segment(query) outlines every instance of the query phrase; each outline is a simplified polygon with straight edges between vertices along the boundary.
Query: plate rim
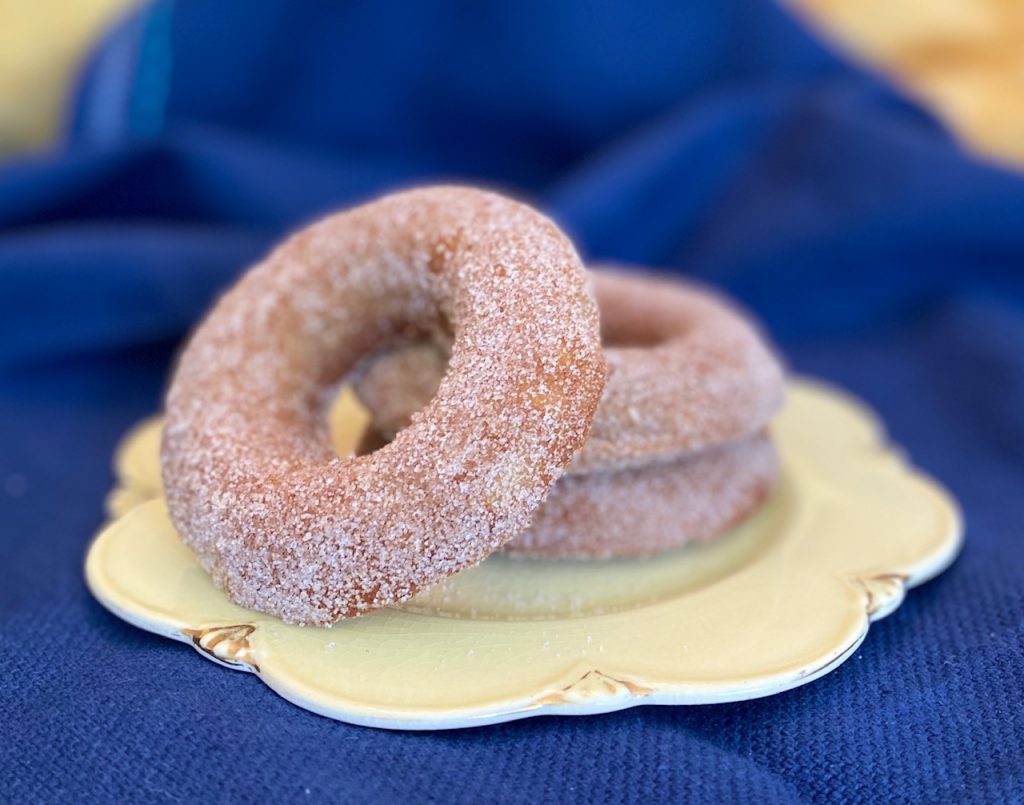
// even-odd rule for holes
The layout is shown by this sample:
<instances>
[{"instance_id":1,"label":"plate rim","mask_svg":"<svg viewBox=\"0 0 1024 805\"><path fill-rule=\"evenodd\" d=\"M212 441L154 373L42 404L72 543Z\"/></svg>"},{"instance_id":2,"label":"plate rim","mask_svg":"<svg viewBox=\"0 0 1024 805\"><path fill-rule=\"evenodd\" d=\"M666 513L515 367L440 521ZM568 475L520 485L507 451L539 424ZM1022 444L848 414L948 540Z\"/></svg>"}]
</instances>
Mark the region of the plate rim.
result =
<instances>
[{"instance_id":1,"label":"plate rim","mask_svg":"<svg viewBox=\"0 0 1024 805\"><path fill-rule=\"evenodd\" d=\"M330 703L316 697L299 679L275 672L273 663L261 664L248 654L247 641L241 648L219 638L224 631L276 620L256 612L247 624L224 624L215 619L201 626L186 626L169 618L162 621L139 602L121 601L101 568L104 534L139 508L160 502L159 498L142 501L106 523L90 542L84 562L85 582L95 599L116 617L149 632L188 644L207 659L234 670L253 673L276 694L297 706L323 716L361 726L400 730L446 730L502 723L540 715L596 715L643 705L654 706L716 704L757 699L792 690L819 679L844 664L864 642L872 623L894 613L909 591L939 575L953 563L964 546L964 518L958 502L944 485L907 461L901 449L890 441L881 420L871 408L850 393L822 381L801 378L797 383L843 404L871 429L880 452L899 455L901 472L922 484L945 508L947 530L936 548L904 568L862 576L848 573L840 579L852 594L861 594L864 604L854 629L812 668L794 668L753 678L735 684L641 678L596 667L601 664L588 658L569 664L549 687L535 693L464 707L389 707L386 711L368 702L334 696ZM126 482L123 457L130 442L153 417L148 417L128 430L113 453L118 483Z\"/></svg>"}]
</instances>

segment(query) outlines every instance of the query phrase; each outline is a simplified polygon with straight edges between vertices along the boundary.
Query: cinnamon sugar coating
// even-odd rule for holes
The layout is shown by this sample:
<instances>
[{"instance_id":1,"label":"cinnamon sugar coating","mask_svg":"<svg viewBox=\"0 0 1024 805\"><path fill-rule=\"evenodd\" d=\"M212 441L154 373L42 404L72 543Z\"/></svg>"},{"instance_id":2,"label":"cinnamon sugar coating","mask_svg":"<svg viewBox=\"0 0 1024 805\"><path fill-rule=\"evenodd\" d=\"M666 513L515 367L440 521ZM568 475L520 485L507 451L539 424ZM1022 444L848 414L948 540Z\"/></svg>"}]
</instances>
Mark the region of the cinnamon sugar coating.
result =
<instances>
[{"instance_id":1,"label":"cinnamon sugar coating","mask_svg":"<svg viewBox=\"0 0 1024 805\"><path fill-rule=\"evenodd\" d=\"M172 522L218 584L236 603L296 623L323 624L402 601L420 589L481 560L520 533L586 437L603 388L605 372L596 308L588 293L585 272L571 244L550 221L528 207L491 193L466 188L440 187L400 193L320 221L290 238L225 294L196 331L182 355L167 396L161 465ZM333 454L323 410L338 382L367 354L411 339L425 339L451 346L451 359L434 397L388 445L370 455L343 459Z\"/></svg>"},{"instance_id":2,"label":"cinnamon sugar coating","mask_svg":"<svg viewBox=\"0 0 1024 805\"><path fill-rule=\"evenodd\" d=\"M603 558L652 554L687 544L710 541L753 514L773 489L778 473L778 459L773 443L766 435L757 435L738 442L709 448L670 462L653 463L642 467L562 477L536 514L531 526L503 548L512 555L551 558Z\"/></svg>"},{"instance_id":3,"label":"cinnamon sugar coating","mask_svg":"<svg viewBox=\"0 0 1024 805\"><path fill-rule=\"evenodd\" d=\"M711 447L673 460L624 469L562 476L535 514L530 527L502 548L504 553L521 557L591 559L648 555L689 544L710 541L754 514L774 488L779 474L778 454L768 434L762 433L738 442ZM386 445L384 437L371 428L364 432L358 452L367 453Z\"/></svg>"},{"instance_id":4,"label":"cinnamon sugar coating","mask_svg":"<svg viewBox=\"0 0 1024 805\"><path fill-rule=\"evenodd\" d=\"M728 302L707 289L680 281L606 269L591 271L599 307L609 375L588 441L567 470L571 475L643 465L654 460L670 460L718 444L742 440L760 432L782 404L784 392L783 369L752 323ZM409 423L411 415L429 401L443 373L448 354L443 346L412 344L366 360L355 373L353 383L356 394L371 413L375 428L388 439Z\"/></svg>"}]
</instances>

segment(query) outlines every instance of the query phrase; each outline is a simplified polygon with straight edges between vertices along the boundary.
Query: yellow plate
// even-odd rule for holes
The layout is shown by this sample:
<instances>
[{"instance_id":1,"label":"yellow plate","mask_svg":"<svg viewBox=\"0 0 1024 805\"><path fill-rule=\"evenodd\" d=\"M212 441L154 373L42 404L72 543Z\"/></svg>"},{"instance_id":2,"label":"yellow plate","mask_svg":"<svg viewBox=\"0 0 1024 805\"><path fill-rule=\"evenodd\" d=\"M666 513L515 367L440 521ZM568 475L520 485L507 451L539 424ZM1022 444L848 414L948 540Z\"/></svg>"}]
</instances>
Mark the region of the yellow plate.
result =
<instances>
[{"instance_id":1,"label":"yellow plate","mask_svg":"<svg viewBox=\"0 0 1024 805\"><path fill-rule=\"evenodd\" d=\"M94 540L86 560L86 578L93 595L114 614L143 629L188 642L209 659L258 675L274 692L306 709L347 722L398 729L458 728L546 714L596 714L641 704L704 704L749 699L792 689L835 669L862 642L870 622L894 611L907 589L932 577L950 565L961 544L962 526L956 503L938 484L907 465L896 448L886 443L879 421L863 406L824 385L801 380L791 384L786 406L772 427L782 458L782 482L765 507L753 518L713 544L674 551L655 558L593 562L529 561L496 556L420 595L401 608L381 611L327 628L301 628L233 605L213 584L171 526L162 500L158 451L160 421L150 419L127 436L115 457L119 484L107 503L114 519ZM339 449L346 453L365 416L344 396L331 417Z\"/></svg>"}]
</instances>

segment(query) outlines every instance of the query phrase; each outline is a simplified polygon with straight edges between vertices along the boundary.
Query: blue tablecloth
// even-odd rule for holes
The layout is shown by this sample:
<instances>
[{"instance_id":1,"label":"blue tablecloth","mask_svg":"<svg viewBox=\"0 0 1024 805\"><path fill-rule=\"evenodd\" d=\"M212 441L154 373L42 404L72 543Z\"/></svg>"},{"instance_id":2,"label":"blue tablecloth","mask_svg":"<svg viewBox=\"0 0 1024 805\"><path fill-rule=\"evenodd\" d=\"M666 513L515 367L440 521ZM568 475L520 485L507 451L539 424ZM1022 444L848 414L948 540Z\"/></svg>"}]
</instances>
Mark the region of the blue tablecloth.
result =
<instances>
[{"instance_id":1,"label":"blue tablecloth","mask_svg":"<svg viewBox=\"0 0 1024 805\"><path fill-rule=\"evenodd\" d=\"M638 4L402 2L348 3L221 0L216 3L155 3L123 23L96 54L76 91L62 147L46 156L0 167L0 801L344 800L358 802L1023 801L1024 788L1024 178L969 159L931 118L870 76L836 58L765 0L708 0ZM593 718L548 718L457 732L405 735L353 727L307 714L277 698L259 682L200 661L188 648L126 626L91 600L82 582L81 557L102 516L112 448L126 427L158 407L171 352L216 292L283 233L321 213L397 186L449 178L504 188L545 208L573 235L586 257L640 261L704 278L730 289L763 316L795 369L835 380L873 403L916 462L943 480L963 502L968 526L966 551L949 573L914 593L894 616L876 625L853 660L807 688L759 701L712 707L644 708Z\"/></svg>"}]
</instances>

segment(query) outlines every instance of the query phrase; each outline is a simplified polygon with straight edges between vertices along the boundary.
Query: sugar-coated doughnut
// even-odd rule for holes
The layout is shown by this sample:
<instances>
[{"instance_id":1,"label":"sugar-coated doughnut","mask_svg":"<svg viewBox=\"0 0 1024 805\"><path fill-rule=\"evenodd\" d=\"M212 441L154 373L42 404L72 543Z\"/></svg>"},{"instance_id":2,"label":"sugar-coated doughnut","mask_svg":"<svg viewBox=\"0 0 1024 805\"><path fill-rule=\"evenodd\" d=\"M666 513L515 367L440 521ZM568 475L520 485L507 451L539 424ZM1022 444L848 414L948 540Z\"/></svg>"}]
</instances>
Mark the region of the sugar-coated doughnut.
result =
<instances>
[{"instance_id":1,"label":"sugar-coated doughnut","mask_svg":"<svg viewBox=\"0 0 1024 805\"><path fill-rule=\"evenodd\" d=\"M651 554L690 543L705 542L719 536L754 513L773 489L779 472L775 447L766 435L757 435L738 442L712 447L674 461L654 463L640 467L562 477L535 514L532 526L505 546L506 553L530 557L559 558L602 558Z\"/></svg>"},{"instance_id":2,"label":"sugar-coated doughnut","mask_svg":"<svg viewBox=\"0 0 1024 805\"><path fill-rule=\"evenodd\" d=\"M503 547L505 553L521 557L591 559L647 555L693 543L709 542L754 514L775 486L779 472L777 452L768 434L759 434L744 440L708 448L673 460L624 469L578 475L563 475L535 514L531 526ZM367 454L387 443L385 438L371 427L364 432L358 452Z\"/></svg>"},{"instance_id":3,"label":"sugar-coated doughnut","mask_svg":"<svg viewBox=\"0 0 1024 805\"><path fill-rule=\"evenodd\" d=\"M653 460L669 460L717 444L741 440L760 432L782 404L785 383L781 366L756 329L741 313L715 293L689 283L624 271L604 269L592 271L609 371L605 390L587 442L567 470L571 475L643 465ZM434 344L411 344L368 358L352 376L355 393L371 412L375 428L388 439L416 418L415 414L430 398L444 372L448 352Z\"/></svg>"},{"instance_id":4,"label":"sugar-coated doughnut","mask_svg":"<svg viewBox=\"0 0 1024 805\"><path fill-rule=\"evenodd\" d=\"M494 194L466 188L444 187L404 192L328 218L296 234L250 271L215 306L183 351L167 396L161 463L171 520L218 585L237 603L296 623L323 624L407 599L420 589L477 562L520 533L587 435L606 377L597 314L580 261L571 244L550 221L528 207ZM451 359L434 399L393 442L369 455L342 460L331 450L324 409L338 381L366 354L411 337L451 341Z\"/></svg>"}]
</instances>

